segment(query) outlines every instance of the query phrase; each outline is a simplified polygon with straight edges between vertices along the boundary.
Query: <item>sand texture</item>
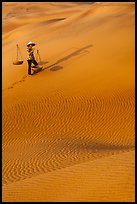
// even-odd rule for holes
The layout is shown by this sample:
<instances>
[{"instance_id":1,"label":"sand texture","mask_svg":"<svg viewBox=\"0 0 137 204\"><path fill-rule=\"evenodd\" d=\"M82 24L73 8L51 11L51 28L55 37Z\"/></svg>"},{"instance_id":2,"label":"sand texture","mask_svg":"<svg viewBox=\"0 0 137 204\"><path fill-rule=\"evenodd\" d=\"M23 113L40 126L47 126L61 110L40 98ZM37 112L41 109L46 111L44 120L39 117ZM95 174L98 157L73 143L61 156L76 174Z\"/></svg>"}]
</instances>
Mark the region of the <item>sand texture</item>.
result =
<instances>
[{"instance_id":1,"label":"sand texture","mask_svg":"<svg viewBox=\"0 0 137 204\"><path fill-rule=\"evenodd\" d=\"M134 115L135 81L134 77L135 73L135 3L96 3L92 4L68 2L40 2L30 3L18 2L10 3L2 2L2 9L2 130L2 194L3 202L30 201L122 201L134 201L135 191L135 164L134 160L135 132ZM43 66L43 70L32 75L27 75L27 59L26 44L30 41L36 42L36 47L40 52L41 61L38 63ZM24 62L20 65L13 65L13 61L16 60L16 44L19 45Z\"/></svg>"}]
</instances>

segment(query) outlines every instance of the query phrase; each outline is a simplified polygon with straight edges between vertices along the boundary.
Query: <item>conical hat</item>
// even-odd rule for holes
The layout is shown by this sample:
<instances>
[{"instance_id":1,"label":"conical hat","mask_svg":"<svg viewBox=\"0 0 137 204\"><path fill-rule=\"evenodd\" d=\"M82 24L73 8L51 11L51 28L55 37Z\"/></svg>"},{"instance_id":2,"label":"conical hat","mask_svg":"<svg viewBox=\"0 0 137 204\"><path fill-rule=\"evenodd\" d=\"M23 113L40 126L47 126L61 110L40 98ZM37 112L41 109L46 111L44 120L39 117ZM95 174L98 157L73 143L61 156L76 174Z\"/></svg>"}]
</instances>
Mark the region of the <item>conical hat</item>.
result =
<instances>
[{"instance_id":1,"label":"conical hat","mask_svg":"<svg viewBox=\"0 0 137 204\"><path fill-rule=\"evenodd\" d=\"M35 43L30 41L27 45L28 47L30 45L35 46L36 44Z\"/></svg>"}]
</instances>

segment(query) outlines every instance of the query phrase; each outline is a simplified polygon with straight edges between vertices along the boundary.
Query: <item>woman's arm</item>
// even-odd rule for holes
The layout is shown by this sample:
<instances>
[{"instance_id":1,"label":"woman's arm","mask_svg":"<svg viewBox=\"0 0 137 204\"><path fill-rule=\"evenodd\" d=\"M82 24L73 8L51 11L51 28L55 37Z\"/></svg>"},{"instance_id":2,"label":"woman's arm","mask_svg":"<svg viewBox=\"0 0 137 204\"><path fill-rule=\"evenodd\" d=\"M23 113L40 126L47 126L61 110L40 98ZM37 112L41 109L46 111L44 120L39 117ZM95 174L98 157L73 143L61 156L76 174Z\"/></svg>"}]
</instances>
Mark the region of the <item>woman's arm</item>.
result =
<instances>
[{"instance_id":1,"label":"woman's arm","mask_svg":"<svg viewBox=\"0 0 137 204\"><path fill-rule=\"evenodd\" d=\"M29 49L31 48L27 48L28 54L31 55L33 54L34 50L34 48Z\"/></svg>"}]
</instances>

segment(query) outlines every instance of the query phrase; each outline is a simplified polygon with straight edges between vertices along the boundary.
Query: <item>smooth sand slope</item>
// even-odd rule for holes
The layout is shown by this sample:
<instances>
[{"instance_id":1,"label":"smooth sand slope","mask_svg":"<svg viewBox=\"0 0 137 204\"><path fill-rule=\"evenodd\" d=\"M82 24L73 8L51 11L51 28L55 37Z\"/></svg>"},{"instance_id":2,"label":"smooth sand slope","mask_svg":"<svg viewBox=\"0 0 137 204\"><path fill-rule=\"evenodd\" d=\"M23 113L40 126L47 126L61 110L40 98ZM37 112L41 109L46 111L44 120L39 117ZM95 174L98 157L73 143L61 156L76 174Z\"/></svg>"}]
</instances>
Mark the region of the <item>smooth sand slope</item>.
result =
<instances>
[{"instance_id":1,"label":"smooth sand slope","mask_svg":"<svg viewBox=\"0 0 137 204\"><path fill-rule=\"evenodd\" d=\"M7 3L2 3L3 28L2 43L2 133L2 145L3 151L2 160L3 174L2 178L3 182L3 201L120 201L134 201L134 96L135 82L134 78L135 20L135 3L96 3L92 4L64 2L26 3ZM27 60L26 45L30 40L37 43L36 49L40 50L43 68L41 72L31 76L27 76ZM24 62L21 66L16 66L11 63L16 59L16 44L19 44Z\"/></svg>"}]
</instances>

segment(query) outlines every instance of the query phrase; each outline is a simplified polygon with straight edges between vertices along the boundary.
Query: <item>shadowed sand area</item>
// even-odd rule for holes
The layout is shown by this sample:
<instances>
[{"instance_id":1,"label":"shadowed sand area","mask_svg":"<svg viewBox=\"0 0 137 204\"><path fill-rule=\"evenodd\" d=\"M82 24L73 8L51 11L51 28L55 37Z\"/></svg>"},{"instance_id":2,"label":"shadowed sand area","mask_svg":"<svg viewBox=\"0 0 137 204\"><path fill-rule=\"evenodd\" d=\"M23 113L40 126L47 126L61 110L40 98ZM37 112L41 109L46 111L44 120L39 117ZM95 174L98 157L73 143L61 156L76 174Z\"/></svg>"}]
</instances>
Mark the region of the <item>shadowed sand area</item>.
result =
<instances>
[{"instance_id":1,"label":"shadowed sand area","mask_svg":"<svg viewBox=\"0 0 137 204\"><path fill-rule=\"evenodd\" d=\"M134 201L134 181L135 177L134 150L135 141L134 130L134 98L135 92L134 70L135 18L135 3L96 3L92 4L68 2L48 2L32 3L18 2L10 3L2 2L2 9L2 98L2 192L3 202L26 201L122 201ZM41 63L43 70L31 76L27 76L27 61L26 44L30 41L36 42L36 49L40 49ZM16 44L19 44L24 61L22 65L16 66L12 63L16 56Z\"/></svg>"}]
</instances>

